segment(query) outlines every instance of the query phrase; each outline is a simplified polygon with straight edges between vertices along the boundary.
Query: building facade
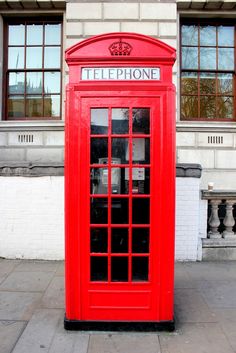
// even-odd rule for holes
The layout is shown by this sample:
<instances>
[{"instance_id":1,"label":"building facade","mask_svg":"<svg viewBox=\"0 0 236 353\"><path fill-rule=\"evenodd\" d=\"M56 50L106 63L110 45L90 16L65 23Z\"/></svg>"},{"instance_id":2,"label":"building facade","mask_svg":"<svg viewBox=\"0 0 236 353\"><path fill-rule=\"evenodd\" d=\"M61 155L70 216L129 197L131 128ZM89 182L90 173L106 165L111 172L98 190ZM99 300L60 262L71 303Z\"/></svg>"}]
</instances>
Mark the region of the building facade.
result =
<instances>
[{"instance_id":1,"label":"building facade","mask_svg":"<svg viewBox=\"0 0 236 353\"><path fill-rule=\"evenodd\" d=\"M186 0L146 1L95 1L27 0L23 1L0 0L0 82L2 89L0 99L0 157L1 175L5 177L1 187L5 196L1 207L6 216L2 233L10 235L17 230L21 235L30 243L32 229L25 230L25 223L31 215L30 210L37 217L46 205L29 206L29 214L26 205L32 202L31 196L27 200L27 193L34 189L34 198L41 194L42 186L36 185L33 176L42 176L41 180L46 188L45 197L55 190L52 207L40 220L38 227L44 222L45 228L39 232L34 251L47 243L47 236L40 236L51 227L51 232L57 232L53 224L60 224L60 239L55 235L52 241L61 249L63 242L63 180L57 178L63 174L64 151L65 89L68 79L68 70L64 58L65 49L91 36L112 32L135 32L157 38L177 49L177 60L174 68L173 81L177 88L176 105L177 163L198 164L202 165L202 177L197 181L198 189L194 189L197 196L200 189L206 189L209 183L213 183L216 190L236 190L236 124L235 89L235 35L236 1ZM179 259L195 259L199 256L198 238L206 238L206 202L198 199L197 209L189 216L195 219L194 243L195 255L187 256L193 242L190 235L191 224L187 225L186 217L180 212L180 218L185 222L177 220L179 239L177 236ZM18 214L19 224L12 230L10 226L14 212ZM25 183L29 190L20 187L19 177L30 176ZM14 208L16 193L22 202ZM16 243L12 240L12 251L9 256L13 256ZM22 255L16 251L16 257Z\"/></svg>"}]
</instances>

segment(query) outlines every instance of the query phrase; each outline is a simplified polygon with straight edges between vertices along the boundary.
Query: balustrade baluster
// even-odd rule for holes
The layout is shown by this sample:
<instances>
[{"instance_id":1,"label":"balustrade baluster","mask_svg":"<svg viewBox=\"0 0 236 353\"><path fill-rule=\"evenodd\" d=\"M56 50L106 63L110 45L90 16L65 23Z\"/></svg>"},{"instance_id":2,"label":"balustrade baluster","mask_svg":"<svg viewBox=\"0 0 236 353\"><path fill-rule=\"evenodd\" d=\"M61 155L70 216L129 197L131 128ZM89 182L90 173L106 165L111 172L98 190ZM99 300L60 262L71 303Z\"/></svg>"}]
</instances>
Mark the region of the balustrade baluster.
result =
<instances>
[{"instance_id":1,"label":"balustrade baluster","mask_svg":"<svg viewBox=\"0 0 236 353\"><path fill-rule=\"evenodd\" d=\"M221 202L221 200L212 200L210 201L211 207L211 214L209 220L210 230L208 233L208 237L212 239L214 239L221 238L221 234L219 233L218 228L220 224L220 220L218 215L218 211L219 205Z\"/></svg>"},{"instance_id":2,"label":"balustrade baluster","mask_svg":"<svg viewBox=\"0 0 236 353\"><path fill-rule=\"evenodd\" d=\"M223 233L223 238L228 239L236 239L236 236L232 229L235 224L235 221L233 215L233 206L236 202L236 200L227 200L226 203L226 213L223 223L225 225L225 229Z\"/></svg>"}]
</instances>

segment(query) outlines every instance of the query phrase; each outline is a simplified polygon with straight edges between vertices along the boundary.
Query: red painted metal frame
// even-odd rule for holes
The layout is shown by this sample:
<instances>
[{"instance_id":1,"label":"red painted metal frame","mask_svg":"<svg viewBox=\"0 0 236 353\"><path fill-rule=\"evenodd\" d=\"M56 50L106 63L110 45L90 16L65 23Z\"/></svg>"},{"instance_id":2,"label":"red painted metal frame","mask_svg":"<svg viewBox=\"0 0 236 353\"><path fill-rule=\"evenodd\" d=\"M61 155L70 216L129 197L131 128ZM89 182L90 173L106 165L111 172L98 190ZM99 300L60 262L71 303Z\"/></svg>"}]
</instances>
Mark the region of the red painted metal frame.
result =
<instances>
[{"instance_id":1,"label":"red painted metal frame","mask_svg":"<svg viewBox=\"0 0 236 353\"><path fill-rule=\"evenodd\" d=\"M66 56L69 67L70 82L67 88L66 113L65 205L66 257L66 320L101 321L149 321L160 322L173 320L173 298L175 203L175 90L171 81L172 77L172 68L175 58L175 51L165 44L145 36L128 33L117 33L98 36L80 43L68 50ZM89 114L92 107L119 107L150 108L151 116L150 136L151 140L150 173L151 184L150 189L150 245L149 254L141 254L141 256L150 256L150 276L148 282L132 282L130 276L128 282L90 282L90 177L90 121ZM90 82L80 80L81 67L99 66L135 66L145 67L154 65L160 67L161 75L161 81L152 82L104 81ZM111 57L110 52L107 53L107 48L120 38L132 45L133 51L129 57ZM116 196L117 197L135 198L141 195L131 195L131 181L128 195ZM129 223L127 227L131 228L132 224L131 203L129 203ZM129 237L129 252L127 256L131 259L131 237ZM114 196L107 194L109 204ZM110 227L111 215L109 210L108 224ZM110 258L110 243L109 239L108 258ZM131 161L126 165L121 167L131 167ZM144 227L149 225L136 225L133 227ZM109 182L109 192L111 189L111 182ZM129 259L129 270L132 263ZM132 137L130 133L124 137ZM140 133L141 137L149 137ZM132 180L130 168L130 181ZM111 149L108 156L111 157Z\"/></svg>"}]
</instances>

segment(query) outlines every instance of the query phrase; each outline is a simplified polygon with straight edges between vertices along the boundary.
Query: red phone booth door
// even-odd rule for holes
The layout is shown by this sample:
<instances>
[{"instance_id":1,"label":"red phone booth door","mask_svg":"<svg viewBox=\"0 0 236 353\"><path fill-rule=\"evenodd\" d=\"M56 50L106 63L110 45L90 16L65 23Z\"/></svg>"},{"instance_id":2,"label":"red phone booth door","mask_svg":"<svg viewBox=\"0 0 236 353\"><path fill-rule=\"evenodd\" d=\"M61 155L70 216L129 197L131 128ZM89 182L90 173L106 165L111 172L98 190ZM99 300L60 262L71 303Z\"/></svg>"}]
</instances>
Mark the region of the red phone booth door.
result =
<instances>
[{"instance_id":1,"label":"red phone booth door","mask_svg":"<svg viewBox=\"0 0 236 353\"><path fill-rule=\"evenodd\" d=\"M160 277L159 273L160 229L160 201L161 185L160 181L161 147L160 98L103 98L99 98L81 98L82 108L80 131L81 140L80 149L80 163L79 184L83 185L80 196L80 216L82 220L80 227L81 304L81 320L159 320L159 299Z\"/></svg>"}]
</instances>

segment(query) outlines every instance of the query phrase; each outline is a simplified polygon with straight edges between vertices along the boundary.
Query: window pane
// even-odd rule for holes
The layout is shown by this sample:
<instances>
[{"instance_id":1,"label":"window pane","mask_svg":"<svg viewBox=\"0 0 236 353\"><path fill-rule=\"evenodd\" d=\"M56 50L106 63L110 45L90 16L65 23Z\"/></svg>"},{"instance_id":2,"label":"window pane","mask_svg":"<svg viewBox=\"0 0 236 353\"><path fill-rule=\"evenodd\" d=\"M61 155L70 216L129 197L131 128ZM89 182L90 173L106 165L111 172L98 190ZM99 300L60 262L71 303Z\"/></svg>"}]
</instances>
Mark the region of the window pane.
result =
<instances>
[{"instance_id":1,"label":"window pane","mask_svg":"<svg viewBox=\"0 0 236 353\"><path fill-rule=\"evenodd\" d=\"M234 70L234 49L232 48L219 48L218 51L218 69L221 70Z\"/></svg>"},{"instance_id":2,"label":"window pane","mask_svg":"<svg viewBox=\"0 0 236 353\"><path fill-rule=\"evenodd\" d=\"M132 131L134 134L137 133L149 134L150 132L150 109L146 108L134 108L132 111L132 116L133 122Z\"/></svg>"},{"instance_id":3,"label":"window pane","mask_svg":"<svg viewBox=\"0 0 236 353\"><path fill-rule=\"evenodd\" d=\"M135 281L148 281L148 257L133 257L132 260L132 280Z\"/></svg>"},{"instance_id":4,"label":"window pane","mask_svg":"<svg viewBox=\"0 0 236 353\"><path fill-rule=\"evenodd\" d=\"M231 119L233 118L233 98L231 97L217 97L217 117L221 119L226 119L224 118Z\"/></svg>"},{"instance_id":5,"label":"window pane","mask_svg":"<svg viewBox=\"0 0 236 353\"><path fill-rule=\"evenodd\" d=\"M200 29L200 46L216 46L216 27L214 26L201 26Z\"/></svg>"},{"instance_id":6,"label":"window pane","mask_svg":"<svg viewBox=\"0 0 236 353\"><path fill-rule=\"evenodd\" d=\"M60 44L61 42L61 24L46 24L45 27L45 45L49 45L54 44L52 45Z\"/></svg>"},{"instance_id":7,"label":"window pane","mask_svg":"<svg viewBox=\"0 0 236 353\"><path fill-rule=\"evenodd\" d=\"M113 198L112 201L111 208L112 206L111 213L111 223L114 224L128 224L128 199L126 198Z\"/></svg>"},{"instance_id":8,"label":"window pane","mask_svg":"<svg viewBox=\"0 0 236 353\"><path fill-rule=\"evenodd\" d=\"M181 88L182 94L197 94L198 92L198 86L197 73L191 72L183 72L181 78Z\"/></svg>"},{"instance_id":9,"label":"window pane","mask_svg":"<svg viewBox=\"0 0 236 353\"><path fill-rule=\"evenodd\" d=\"M90 207L90 223L93 224L107 224L108 222L108 202L107 198L91 198Z\"/></svg>"},{"instance_id":10,"label":"window pane","mask_svg":"<svg viewBox=\"0 0 236 353\"><path fill-rule=\"evenodd\" d=\"M24 113L25 107L24 96L10 96L8 99L8 117L11 117L20 118L25 116L25 111Z\"/></svg>"},{"instance_id":11,"label":"window pane","mask_svg":"<svg viewBox=\"0 0 236 353\"><path fill-rule=\"evenodd\" d=\"M183 47L182 50L182 68L185 69L197 69L198 67L198 48Z\"/></svg>"},{"instance_id":12,"label":"window pane","mask_svg":"<svg viewBox=\"0 0 236 353\"><path fill-rule=\"evenodd\" d=\"M111 233L111 252L114 253L128 253L128 229L126 228L112 228Z\"/></svg>"},{"instance_id":13,"label":"window pane","mask_svg":"<svg viewBox=\"0 0 236 353\"><path fill-rule=\"evenodd\" d=\"M128 281L128 257L112 257L111 260L111 280L114 281Z\"/></svg>"},{"instance_id":14,"label":"window pane","mask_svg":"<svg viewBox=\"0 0 236 353\"><path fill-rule=\"evenodd\" d=\"M216 68L216 49L214 48L200 48L200 69L203 70L208 70L212 69L215 70Z\"/></svg>"},{"instance_id":15,"label":"window pane","mask_svg":"<svg viewBox=\"0 0 236 353\"><path fill-rule=\"evenodd\" d=\"M100 108L92 108L91 111L91 134L107 134L108 130L108 109Z\"/></svg>"},{"instance_id":16,"label":"window pane","mask_svg":"<svg viewBox=\"0 0 236 353\"><path fill-rule=\"evenodd\" d=\"M198 116L198 100L197 96L192 96L194 97L188 96L185 96L181 97L181 117L185 119L190 118L197 118Z\"/></svg>"},{"instance_id":17,"label":"window pane","mask_svg":"<svg viewBox=\"0 0 236 353\"><path fill-rule=\"evenodd\" d=\"M149 251L149 229L147 228L133 228L132 233L132 253L148 253Z\"/></svg>"},{"instance_id":18,"label":"window pane","mask_svg":"<svg viewBox=\"0 0 236 353\"><path fill-rule=\"evenodd\" d=\"M31 25L27 25L27 45L42 45L43 43L43 25L37 25L33 24Z\"/></svg>"},{"instance_id":19,"label":"window pane","mask_svg":"<svg viewBox=\"0 0 236 353\"><path fill-rule=\"evenodd\" d=\"M180 28L182 28L182 45L198 45L198 27L193 25L191 26L184 25Z\"/></svg>"},{"instance_id":20,"label":"window pane","mask_svg":"<svg viewBox=\"0 0 236 353\"><path fill-rule=\"evenodd\" d=\"M11 94L17 93L15 94L23 93L24 95L25 81L25 74L23 73L9 73L9 86L8 90L10 94Z\"/></svg>"},{"instance_id":21,"label":"window pane","mask_svg":"<svg viewBox=\"0 0 236 353\"><path fill-rule=\"evenodd\" d=\"M43 101L42 96L38 95L40 96L27 96L26 99L26 116L29 117L42 117L43 115Z\"/></svg>"},{"instance_id":22,"label":"window pane","mask_svg":"<svg viewBox=\"0 0 236 353\"><path fill-rule=\"evenodd\" d=\"M126 193L126 191L123 185L122 186L122 191L121 188L121 184L125 183L124 182L124 169L118 168L112 168L111 171L111 190L112 194L117 194Z\"/></svg>"},{"instance_id":23,"label":"window pane","mask_svg":"<svg viewBox=\"0 0 236 353\"><path fill-rule=\"evenodd\" d=\"M27 69L32 68L41 69L42 67L42 47L27 47L26 50L26 65Z\"/></svg>"},{"instance_id":24,"label":"window pane","mask_svg":"<svg viewBox=\"0 0 236 353\"><path fill-rule=\"evenodd\" d=\"M96 229L91 229L90 236L90 251L94 253L106 253L108 249L108 232L107 228L94 228Z\"/></svg>"},{"instance_id":25,"label":"window pane","mask_svg":"<svg viewBox=\"0 0 236 353\"><path fill-rule=\"evenodd\" d=\"M217 75L218 81L218 92L219 94L232 95L233 93L233 75L231 74L219 74Z\"/></svg>"},{"instance_id":26,"label":"window pane","mask_svg":"<svg viewBox=\"0 0 236 353\"><path fill-rule=\"evenodd\" d=\"M108 168L91 168L90 185L90 190L91 194L107 194L108 192Z\"/></svg>"},{"instance_id":27,"label":"window pane","mask_svg":"<svg viewBox=\"0 0 236 353\"><path fill-rule=\"evenodd\" d=\"M127 134L129 131L129 110L125 108L113 108L112 111L112 133L115 134Z\"/></svg>"},{"instance_id":28,"label":"window pane","mask_svg":"<svg viewBox=\"0 0 236 353\"><path fill-rule=\"evenodd\" d=\"M8 68L11 69L23 69L24 67L24 48L22 47L9 47L8 50Z\"/></svg>"},{"instance_id":29,"label":"window pane","mask_svg":"<svg viewBox=\"0 0 236 353\"><path fill-rule=\"evenodd\" d=\"M25 26L22 24L18 24L20 25L9 25L8 30L8 34L9 38L8 41L9 45L24 45L25 43Z\"/></svg>"},{"instance_id":30,"label":"window pane","mask_svg":"<svg viewBox=\"0 0 236 353\"><path fill-rule=\"evenodd\" d=\"M200 97L200 117L202 118L211 119L215 119L216 117L216 99L215 97L211 97L207 96L209 97Z\"/></svg>"},{"instance_id":31,"label":"window pane","mask_svg":"<svg viewBox=\"0 0 236 353\"><path fill-rule=\"evenodd\" d=\"M133 138L132 143L132 160L134 164L149 164L150 162L150 142L149 138Z\"/></svg>"},{"instance_id":32,"label":"window pane","mask_svg":"<svg viewBox=\"0 0 236 353\"><path fill-rule=\"evenodd\" d=\"M36 94L42 94L42 72L29 72L27 73L26 74L26 91L27 93Z\"/></svg>"},{"instance_id":33,"label":"window pane","mask_svg":"<svg viewBox=\"0 0 236 353\"><path fill-rule=\"evenodd\" d=\"M60 68L61 64L60 49L60 47L45 47L44 65L45 68Z\"/></svg>"},{"instance_id":34,"label":"window pane","mask_svg":"<svg viewBox=\"0 0 236 353\"><path fill-rule=\"evenodd\" d=\"M149 194L150 192L150 172L149 168L132 168L132 193L135 194Z\"/></svg>"},{"instance_id":35,"label":"window pane","mask_svg":"<svg viewBox=\"0 0 236 353\"><path fill-rule=\"evenodd\" d=\"M150 202L149 198L133 198L132 203L132 212L133 224L149 224L150 219L150 215L149 210Z\"/></svg>"},{"instance_id":36,"label":"window pane","mask_svg":"<svg viewBox=\"0 0 236 353\"><path fill-rule=\"evenodd\" d=\"M119 159L120 162L118 163L127 164L129 160L129 148L128 139L124 138L113 138L112 141L112 158L116 158Z\"/></svg>"},{"instance_id":37,"label":"window pane","mask_svg":"<svg viewBox=\"0 0 236 353\"><path fill-rule=\"evenodd\" d=\"M218 29L218 46L234 46L234 27L232 26L219 26Z\"/></svg>"},{"instance_id":38,"label":"window pane","mask_svg":"<svg viewBox=\"0 0 236 353\"><path fill-rule=\"evenodd\" d=\"M60 95L45 95L44 98L44 115L48 117L59 117L60 115Z\"/></svg>"},{"instance_id":39,"label":"window pane","mask_svg":"<svg viewBox=\"0 0 236 353\"><path fill-rule=\"evenodd\" d=\"M91 150L90 155L91 153L91 157L90 159L92 164L96 163L103 164L107 164L108 154L108 139L106 138L91 138Z\"/></svg>"},{"instance_id":40,"label":"window pane","mask_svg":"<svg viewBox=\"0 0 236 353\"><path fill-rule=\"evenodd\" d=\"M48 94L53 93L60 93L60 87L61 81L60 83L61 77L61 76L60 72L45 72L44 75L44 93Z\"/></svg>"},{"instance_id":41,"label":"window pane","mask_svg":"<svg viewBox=\"0 0 236 353\"><path fill-rule=\"evenodd\" d=\"M200 94L214 94L216 91L216 75L212 73L200 73Z\"/></svg>"},{"instance_id":42,"label":"window pane","mask_svg":"<svg viewBox=\"0 0 236 353\"><path fill-rule=\"evenodd\" d=\"M91 281L107 281L108 279L108 261L107 257L103 256L99 256L99 257L92 256L91 259Z\"/></svg>"}]
</instances>

